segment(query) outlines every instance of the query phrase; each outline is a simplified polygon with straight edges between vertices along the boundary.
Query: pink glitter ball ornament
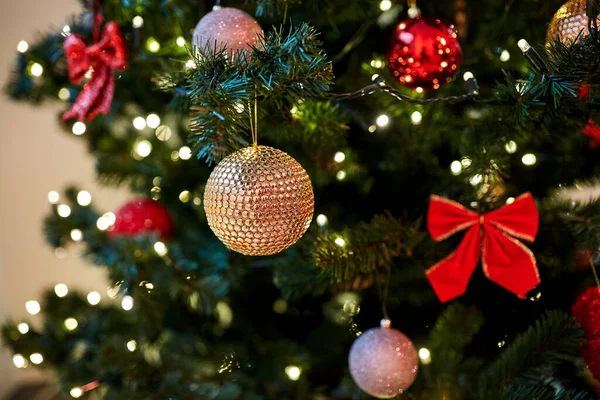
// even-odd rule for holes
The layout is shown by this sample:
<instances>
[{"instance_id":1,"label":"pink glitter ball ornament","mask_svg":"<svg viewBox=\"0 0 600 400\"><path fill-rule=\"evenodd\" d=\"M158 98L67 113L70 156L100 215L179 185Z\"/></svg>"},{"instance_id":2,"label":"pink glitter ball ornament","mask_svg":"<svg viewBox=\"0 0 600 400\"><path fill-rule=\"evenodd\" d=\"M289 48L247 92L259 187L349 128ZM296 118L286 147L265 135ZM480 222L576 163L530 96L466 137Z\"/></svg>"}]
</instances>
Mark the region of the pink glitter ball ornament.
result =
<instances>
[{"instance_id":1,"label":"pink glitter ball ornament","mask_svg":"<svg viewBox=\"0 0 600 400\"><path fill-rule=\"evenodd\" d=\"M208 46L216 46L217 50L225 46L229 53L250 52L250 47L257 45L259 36L263 33L262 28L255 19L244 11L234 8L216 6L213 10L204 16L198 23L194 31L193 38L193 45L200 48L204 48Z\"/></svg>"},{"instance_id":2,"label":"pink glitter ball ornament","mask_svg":"<svg viewBox=\"0 0 600 400\"><path fill-rule=\"evenodd\" d=\"M401 394L412 385L416 378L418 369L418 356L417 351L409 338L399 331L391 328L388 320L383 320L380 328L374 328L366 331L353 343L349 356L349 367L351 375L358 386L365 392L374 397L382 399L389 399Z\"/></svg>"}]
</instances>

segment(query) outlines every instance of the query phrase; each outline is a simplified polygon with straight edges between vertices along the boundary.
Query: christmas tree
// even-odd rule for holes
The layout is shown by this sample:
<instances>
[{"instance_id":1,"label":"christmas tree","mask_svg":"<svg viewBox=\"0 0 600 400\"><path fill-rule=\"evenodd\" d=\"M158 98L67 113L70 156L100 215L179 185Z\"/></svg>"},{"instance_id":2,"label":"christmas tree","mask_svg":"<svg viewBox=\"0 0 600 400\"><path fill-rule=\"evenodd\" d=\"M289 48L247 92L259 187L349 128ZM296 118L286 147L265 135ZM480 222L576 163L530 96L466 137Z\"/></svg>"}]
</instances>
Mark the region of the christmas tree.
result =
<instances>
[{"instance_id":1,"label":"christmas tree","mask_svg":"<svg viewBox=\"0 0 600 400\"><path fill-rule=\"evenodd\" d=\"M181 0L159 1L92 0L59 31L49 31L34 43L19 42L15 71L5 88L10 98L38 105L63 101L62 124L66 133L86 142L96 161L98 179L105 185L126 187L139 198L112 211L95 209L88 191L74 187L50 194L51 210L43 225L48 244L56 248L83 242L85 259L108 272L112 300L54 288L26 307L31 314L43 313L43 327L20 321L6 322L1 332L18 368L33 366L55 370L63 391L76 399L316 399L404 398L409 399L591 399L600 394L600 294L595 268L600 252L600 202L574 200L573 192L586 191L600 171L594 162L600 137L597 96L600 82L600 37L596 26L600 5L594 0L509 1L297 0L222 1Z\"/></svg>"}]
</instances>

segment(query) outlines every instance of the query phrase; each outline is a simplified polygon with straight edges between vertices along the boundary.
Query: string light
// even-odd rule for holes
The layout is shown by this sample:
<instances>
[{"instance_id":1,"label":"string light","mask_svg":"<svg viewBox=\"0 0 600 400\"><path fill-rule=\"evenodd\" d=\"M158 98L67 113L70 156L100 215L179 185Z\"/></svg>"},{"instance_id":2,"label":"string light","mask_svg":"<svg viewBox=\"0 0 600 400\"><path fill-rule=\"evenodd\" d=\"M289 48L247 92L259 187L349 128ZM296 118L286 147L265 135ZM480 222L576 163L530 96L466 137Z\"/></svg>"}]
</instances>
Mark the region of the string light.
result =
<instances>
[{"instance_id":1,"label":"string light","mask_svg":"<svg viewBox=\"0 0 600 400\"><path fill-rule=\"evenodd\" d=\"M378 116L376 120L376 125L379 127L383 127L387 126L389 122L389 118L387 115L383 114L383 115Z\"/></svg>"},{"instance_id":2,"label":"string light","mask_svg":"<svg viewBox=\"0 0 600 400\"><path fill-rule=\"evenodd\" d=\"M15 354L12 359L13 359L14 366L20 369L28 367L27 366L27 361L23 356L19 354Z\"/></svg>"},{"instance_id":3,"label":"string light","mask_svg":"<svg viewBox=\"0 0 600 400\"><path fill-rule=\"evenodd\" d=\"M71 95L70 90L66 88L61 88L58 93L58 96L60 100L67 101L70 99Z\"/></svg>"},{"instance_id":4,"label":"string light","mask_svg":"<svg viewBox=\"0 0 600 400\"><path fill-rule=\"evenodd\" d=\"M186 43L186 41L184 37L182 36L178 36L176 39L176 44L181 47L184 47Z\"/></svg>"},{"instance_id":5,"label":"string light","mask_svg":"<svg viewBox=\"0 0 600 400\"><path fill-rule=\"evenodd\" d=\"M468 71L463 74L463 79L464 81L468 81L469 79L473 79L474 77L473 73L469 71Z\"/></svg>"},{"instance_id":6,"label":"string light","mask_svg":"<svg viewBox=\"0 0 600 400\"><path fill-rule=\"evenodd\" d=\"M219 319L219 323L222 327L226 328L230 326L232 322L233 318L233 313L231 308L225 301L219 301L216 306L216 311Z\"/></svg>"},{"instance_id":7,"label":"string light","mask_svg":"<svg viewBox=\"0 0 600 400\"><path fill-rule=\"evenodd\" d=\"M155 38L151 37L149 38L148 38L146 42L146 46L149 51L153 53L157 53L160 49L161 48L160 44Z\"/></svg>"},{"instance_id":8,"label":"string light","mask_svg":"<svg viewBox=\"0 0 600 400\"><path fill-rule=\"evenodd\" d=\"M320 227L324 227L328 222L328 217L323 214L321 214L317 216L316 221L318 226Z\"/></svg>"},{"instance_id":9,"label":"string light","mask_svg":"<svg viewBox=\"0 0 600 400\"><path fill-rule=\"evenodd\" d=\"M29 47L28 42L24 41L26 40L20 40L17 46L17 51L21 53L25 53L28 49Z\"/></svg>"},{"instance_id":10,"label":"string light","mask_svg":"<svg viewBox=\"0 0 600 400\"><path fill-rule=\"evenodd\" d=\"M471 185L475 186L482 182L483 181L483 177L481 174L477 174L470 178L470 181Z\"/></svg>"},{"instance_id":11,"label":"string light","mask_svg":"<svg viewBox=\"0 0 600 400\"><path fill-rule=\"evenodd\" d=\"M124 296L121 303L121 307L126 311L130 311L133 308L134 304L134 299L130 296Z\"/></svg>"},{"instance_id":12,"label":"string light","mask_svg":"<svg viewBox=\"0 0 600 400\"><path fill-rule=\"evenodd\" d=\"M158 127L159 126L161 121L160 117L156 114L152 113L153 114L149 114L146 118L146 123L148 127L153 129Z\"/></svg>"},{"instance_id":13,"label":"string light","mask_svg":"<svg viewBox=\"0 0 600 400\"><path fill-rule=\"evenodd\" d=\"M87 298L88 303L93 306L94 306L100 303L101 299L101 297L100 293L96 291L91 291L93 292L88 293Z\"/></svg>"},{"instance_id":14,"label":"string light","mask_svg":"<svg viewBox=\"0 0 600 400\"><path fill-rule=\"evenodd\" d=\"M338 163L342 163L345 159L346 157L344 153L342 152L336 152L334 156L334 161Z\"/></svg>"},{"instance_id":15,"label":"string light","mask_svg":"<svg viewBox=\"0 0 600 400\"><path fill-rule=\"evenodd\" d=\"M29 314L34 315L38 314L41 310L40 304L36 301L34 300L30 300L32 301L27 301L25 305L26 309Z\"/></svg>"},{"instance_id":16,"label":"string light","mask_svg":"<svg viewBox=\"0 0 600 400\"><path fill-rule=\"evenodd\" d=\"M194 60L191 59L187 61L185 65L186 70L195 69L197 66Z\"/></svg>"},{"instance_id":17,"label":"string light","mask_svg":"<svg viewBox=\"0 0 600 400\"><path fill-rule=\"evenodd\" d=\"M83 395L83 391L81 388L77 387L73 388L72 388L69 393L70 393L71 397L75 398L79 398Z\"/></svg>"},{"instance_id":18,"label":"string light","mask_svg":"<svg viewBox=\"0 0 600 400\"><path fill-rule=\"evenodd\" d=\"M510 154L514 154L517 150L517 143L511 140L505 144L505 150Z\"/></svg>"},{"instance_id":19,"label":"string light","mask_svg":"<svg viewBox=\"0 0 600 400\"><path fill-rule=\"evenodd\" d=\"M183 190L179 195L179 200L184 203L188 203L190 199L190 192L187 190Z\"/></svg>"},{"instance_id":20,"label":"string light","mask_svg":"<svg viewBox=\"0 0 600 400\"><path fill-rule=\"evenodd\" d=\"M65 328L69 331L71 331L75 330L78 326L78 321L74 318L70 317L70 318L65 319L64 324Z\"/></svg>"},{"instance_id":21,"label":"string light","mask_svg":"<svg viewBox=\"0 0 600 400\"><path fill-rule=\"evenodd\" d=\"M135 153L142 158L146 157L151 153L152 149L152 144L147 140L141 140L136 144L135 149Z\"/></svg>"},{"instance_id":22,"label":"string light","mask_svg":"<svg viewBox=\"0 0 600 400\"><path fill-rule=\"evenodd\" d=\"M79 122L75 122L72 127L72 133L76 135L81 135L86 132L86 127L85 123L78 121Z\"/></svg>"},{"instance_id":23,"label":"string light","mask_svg":"<svg viewBox=\"0 0 600 400\"><path fill-rule=\"evenodd\" d=\"M421 112L417 111L414 111L411 115L411 121L413 125L420 125L422 121L422 116Z\"/></svg>"},{"instance_id":24,"label":"string light","mask_svg":"<svg viewBox=\"0 0 600 400\"><path fill-rule=\"evenodd\" d=\"M421 360L422 364L427 365L431 363L431 351L426 348L421 348L418 352L419 357Z\"/></svg>"},{"instance_id":25,"label":"string light","mask_svg":"<svg viewBox=\"0 0 600 400\"><path fill-rule=\"evenodd\" d=\"M503 339L501 342L500 340L497 344L498 347L500 348L504 346L505 346L506 343Z\"/></svg>"},{"instance_id":26,"label":"string light","mask_svg":"<svg viewBox=\"0 0 600 400\"><path fill-rule=\"evenodd\" d=\"M21 334L25 334L29 332L30 328L28 324L26 323L19 323L17 327L18 329Z\"/></svg>"},{"instance_id":27,"label":"string light","mask_svg":"<svg viewBox=\"0 0 600 400\"><path fill-rule=\"evenodd\" d=\"M472 160L471 159L467 157L463 157L460 162L463 167L464 168L468 168L472 164Z\"/></svg>"},{"instance_id":28,"label":"string light","mask_svg":"<svg viewBox=\"0 0 600 400\"><path fill-rule=\"evenodd\" d=\"M63 36L69 36L71 33L71 29L69 25L64 25L62 30Z\"/></svg>"},{"instance_id":29,"label":"string light","mask_svg":"<svg viewBox=\"0 0 600 400\"><path fill-rule=\"evenodd\" d=\"M390 10L392 6L392 2L389 0L382 0L379 6L381 11L386 11Z\"/></svg>"},{"instance_id":30,"label":"string light","mask_svg":"<svg viewBox=\"0 0 600 400\"><path fill-rule=\"evenodd\" d=\"M285 368L285 372L289 379L293 381L298 381L301 375L302 371L298 366L290 365Z\"/></svg>"},{"instance_id":31,"label":"string light","mask_svg":"<svg viewBox=\"0 0 600 400\"><path fill-rule=\"evenodd\" d=\"M159 256L163 256L167 254L168 252L168 250L166 246L163 242L157 241L153 246L155 251Z\"/></svg>"},{"instance_id":32,"label":"string light","mask_svg":"<svg viewBox=\"0 0 600 400\"><path fill-rule=\"evenodd\" d=\"M194 197L193 201L194 205L199 206L201 203L202 199L199 197Z\"/></svg>"},{"instance_id":33,"label":"string light","mask_svg":"<svg viewBox=\"0 0 600 400\"><path fill-rule=\"evenodd\" d=\"M57 204L59 202L60 198L60 196L58 192L53 190L48 192L48 199L49 203L53 204Z\"/></svg>"},{"instance_id":34,"label":"string light","mask_svg":"<svg viewBox=\"0 0 600 400\"><path fill-rule=\"evenodd\" d=\"M139 116L135 118L134 117L133 123L132 121L134 128L135 128L139 130L144 130L142 129L146 128L146 121L143 117Z\"/></svg>"},{"instance_id":35,"label":"string light","mask_svg":"<svg viewBox=\"0 0 600 400\"><path fill-rule=\"evenodd\" d=\"M368 129L369 132L372 133L376 131L377 127L376 125L371 125Z\"/></svg>"},{"instance_id":36,"label":"string light","mask_svg":"<svg viewBox=\"0 0 600 400\"><path fill-rule=\"evenodd\" d=\"M341 181L345 179L347 174L346 173L344 170L337 171L336 178Z\"/></svg>"},{"instance_id":37,"label":"string light","mask_svg":"<svg viewBox=\"0 0 600 400\"><path fill-rule=\"evenodd\" d=\"M245 111L245 107L243 103L241 102L237 102L233 104L233 106L238 113L240 114L244 112ZM294 113L294 109L293 107L291 111L293 115ZM297 111L297 108L296 109Z\"/></svg>"},{"instance_id":38,"label":"string light","mask_svg":"<svg viewBox=\"0 0 600 400\"><path fill-rule=\"evenodd\" d=\"M42 363L44 359L42 355L39 353L34 353L29 356L30 360L33 364L38 365Z\"/></svg>"},{"instance_id":39,"label":"string light","mask_svg":"<svg viewBox=\"0 0 600 400\"><path fill-rule=\"evenodd\" d=\"M462 165L460 161L456 160L452 162L450 166L451 173L455 176L457 176L461 174L462 170Z\"/></svg>"},{"instance_id":40,"label":"string light","mask_svg":"<svg viewBox=\"0 0 600 400\"><path fill-rule=\"evenodd\" d=\"M528 154L523 155L522 159L522 163L527 166L531 166L536 164L537 160L536 156L535 155L531 153L526 153Z\"/></svg>"},{"instance_id":41,"label":"string light","mask_svg":"<svg viewBox=\"0 0 600 400\"><path fill-rule=\"evenodd\" d=\"M514 203L515 199L514 197L509 197L508 199L507 197L506 204L510 204Z\"/></svg>"},{"instance_id":42,"label":"string light","mask_svg":"<svg viewBox=\"0 0 600 400\"><path fill-rule=\"evenodd\" d=\"M335 239L335 242L338 246L343 247L346 245L346 241L343 238L339 237Z\"/></svg>"},{"instance_id":43,"label":"string light","mask_svg":"<svg viewBox=\"0 0 600 400\"><path fill-rule=\"evenodd\" d=\"M377 68L378 69L383 67L383 62L379 60L372 60L370 64L373 68Z\"/></svg>"},{"instance_id":44,"label":"string light","mask_svg":"<svg viewBox=\"0 0 600 400\"><path fill-rule=\"evenodd\" d=\"M33 63L30 68L30 71L31 75L38 77L42 75L44 70L41 64L37 63Z\"/></svg>"},{"instance_id":45,"label":"string light","mask_svg":"<svg viewBox=\"0 0 600 400\"><path fill-rule=\"evenodd\" d=\"M60 298L64 298L68 293L69 291L67 285L62 283L58 283L60 284L55 285L54 289L56 296Z\"/></svg>"},{"instance_id":46,"label":"string light","mask_svg":"<svg viewBox=\"0 0 600 400\"><path fill-rule=\"evenodd\" d=\"M111 226L115 224L116 218L115 214L111 212L107 212L97 220L97 224L98 229L103 231L108 229Z\"/></svg>"},{"instance_id":47,"label":"string light","mask_svg":"<svg viewBox=\"0 0 600 400\"><path fill-rule=\"evenodd\" d=\"M373 82L377 80L380 76L379 74L373 74L371 78L371 79Z\"/></svg>"},{"instance_id":48,"label":"string light","mask_svg":"<svg viewBox=\"0 0 600 400\"><path fill-rule=\"evenodd\" d=\"M78 241L82 240L83 236L83 234L81 230L77 229L72 229L70 232L70 236L72 240L77 242Z\"/></svg>"},{"instance_id":49,"label":"string light","mask_svg":"<svg viewBox=\"0 0 600 400\"><path fill-rule=\"evenodd\" d=\"M162 141L166 141L170 139L172 133L171 129L167 126L165 125L161 125L156 129L155 134L158 140Z\"/></svg>"},{"instance_id":50,"label":"string light","mask_svg":"<svg viewBox=\"0 0 600 400\"><path fill-rule=\"evenodd\" d=\"M87 191L83 190L77 193L77 201L79 205L83 206L87 206L91 203L92 199L91 194Z\"/></svg>"},{"instance_id":51,"label":"string light","mask_svg":"<svg viewBox=\"0 0 600 400\"><path fill-rule=\"evenodd\" d=\"M139 16L135 16L132 20L132 24L133 28L139 28L143 26L144 22L143 18L142 17L138 15Z\"/></svg>"},{"instance_id":52,"label":"string light","mask_svg":"<svg viewBox=\"0 0 600 400\"><path fill-rule=\"evenodd\" d=\"M57 206L57 212L61 217L65 218L71 215L71 208L67 205L62 204Z\"/></svg>"},{"instance_id":53,"label":"string light","mask_svg":"<svg viewBox=\"0 0 600 400\"><path fill-rule=\"evenodd\" d=\"M137 346L137 342L134 340L129 340L126 345L127 348L130 352L134 352L136 350Z\"/></svg>"},{"instance_id":54,"label":"string light","mask_svg":"<svg viewBox=\"0 0 600 400\"><path fill-rule=\"evenodd\" d=\"M509 61L511 57L510 53L506 50L503 50L500 55L500 58L499 56L500 61L505 62Z\"/></svg>"},{"instance_id":55,"label":"string light","mask_svg":"<svg viewBox=\"0 0 600 400\"><path fill-rule=\"evenodd\" d=\"M281 298L281 299L276 300L273 305L273 311L278 314L282 314L286 313L288 306L287 302L285 299Z\"/></svg>"},{"instance_id":56,"label":"string light","mask_svg":"<svg viewBox=\"0 0 600 400\"><path fill-rule=\"evenodd\" d=\"M187 146L184 146L180 148L178 155L182 160L188 160L191 158L192 154L192 153L191 149Z\"/></svg>"}]
</instances>

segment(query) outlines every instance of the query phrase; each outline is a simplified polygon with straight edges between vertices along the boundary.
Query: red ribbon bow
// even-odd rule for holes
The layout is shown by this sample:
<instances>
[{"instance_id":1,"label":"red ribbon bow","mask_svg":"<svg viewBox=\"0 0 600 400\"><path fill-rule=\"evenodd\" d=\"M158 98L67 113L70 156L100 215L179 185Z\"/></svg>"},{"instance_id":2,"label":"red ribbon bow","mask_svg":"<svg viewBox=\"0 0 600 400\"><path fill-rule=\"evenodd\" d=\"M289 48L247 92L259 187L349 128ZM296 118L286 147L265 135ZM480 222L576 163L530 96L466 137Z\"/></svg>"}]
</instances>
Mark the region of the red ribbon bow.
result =
<instances>
[{"instance_id":1,"label":"red ribbon bow","mask_svg":"<svg viewBox=\"0 0 600 400\"><path fill-rule=\"evenodd\" d=\"M525 193L510 204L488 213L480 215L451 200L433 195L430 202L427 223L430 234L435 241L441 241L462 230L469 228L457 250L426 271L427 277L441 302L446 302L464 294L471 276L475 269L480 258L484 274L492 281L522 298L541 282L533 253L525 245L515 238L533 242L538 230L539 215L531 193Z\"/></svg>"},{"instance_id":2,"label":"red ribbon bow","mask_svg":"<svg viewBox=\"0 0 600 400\"><path fill-rule=\"evenodd\" d=\"M81 121L86 119L91 120L99 113L107 114L110 110L115 88L115 79L112 71L127 68L127 52L124 41L117 23L112 21L106 24L100 40L88 47L80 36L74 34L67 37L64 43L64 47L70 79L77 84L84 78L91 66L93 70L91 80L84 85L82 90L70 109L62 115L64 121L77 117Z\"/></svg>"}]
</instances>

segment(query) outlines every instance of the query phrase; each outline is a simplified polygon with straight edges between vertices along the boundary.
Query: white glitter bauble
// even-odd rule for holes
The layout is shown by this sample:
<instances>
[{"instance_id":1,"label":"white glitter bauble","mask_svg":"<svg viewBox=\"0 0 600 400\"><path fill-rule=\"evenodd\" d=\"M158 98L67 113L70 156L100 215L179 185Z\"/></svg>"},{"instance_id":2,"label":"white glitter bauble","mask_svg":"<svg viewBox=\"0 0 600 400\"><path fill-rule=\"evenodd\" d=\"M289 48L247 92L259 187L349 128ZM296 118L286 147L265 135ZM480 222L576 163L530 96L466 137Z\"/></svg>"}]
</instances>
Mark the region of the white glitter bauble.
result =
<instances>
[{"instance_id":1,"label":"white glitter bauble","mask_svg":"<svg viewBox=\"0 0 600 400\"><path fill-rule=\"evenodd\" d=\"M194 31L193 38L193 45L197 47L204 48L208 45L212 47L216 45L217 51L225 46L229 53L245 52L250 50L250 45L254 46L257 44L259 35L262 35L262 28L253 17L241 10L235 8L223 7L215 7L215 9L204 16L198 23Z\"/></svg>"},{"instance_id":2,"label":"white glitter bauble","mask_svg":"<svg viewBox=\"0 0 600 400\"><path fill-rule=\"evenodd\" d=\"M349 367L351 375L358 386L365 392L374 397L382 399L389 399L401 394L412 385L416 378L418 369L418 356L417 351L409 338L402 333L382 323L383 328L373 328L363 333L352 345L349 356Z\"/></svg>"}]
</instances>

